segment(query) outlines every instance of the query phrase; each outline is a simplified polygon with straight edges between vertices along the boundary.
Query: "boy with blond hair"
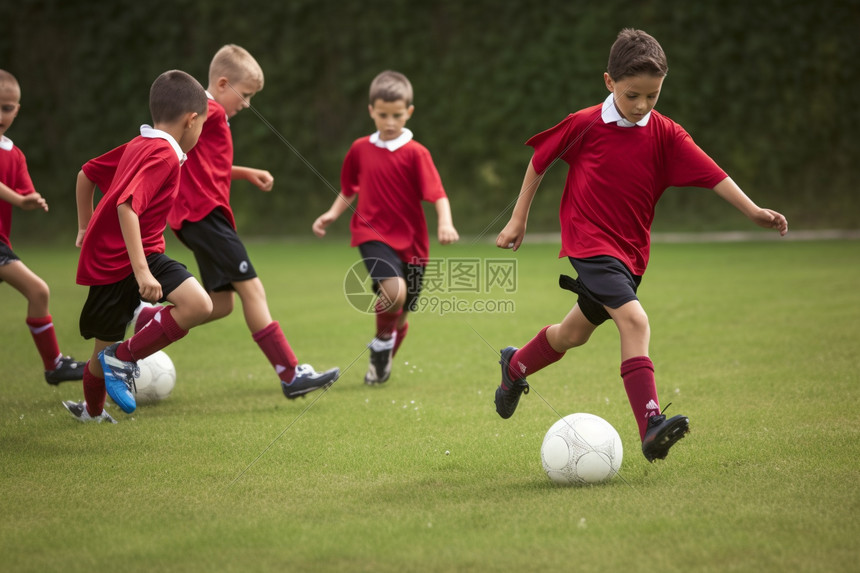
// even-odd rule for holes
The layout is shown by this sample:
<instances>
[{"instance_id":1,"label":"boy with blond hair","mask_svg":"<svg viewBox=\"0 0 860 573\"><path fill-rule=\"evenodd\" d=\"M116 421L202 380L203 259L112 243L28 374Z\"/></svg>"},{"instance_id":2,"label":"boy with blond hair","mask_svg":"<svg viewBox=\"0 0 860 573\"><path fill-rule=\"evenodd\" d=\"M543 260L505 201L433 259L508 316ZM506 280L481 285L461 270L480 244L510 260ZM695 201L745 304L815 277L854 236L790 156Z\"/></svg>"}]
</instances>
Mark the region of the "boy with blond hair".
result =
<instances>
[{"instance_id":1,"label":"boy with blond hair","mask_svg":"<svg viewBox=\"0 0 860 573\"><path fill-rule=\"evenodd\" d=\"M501 351L501 382L495 393L496 411L505 420L513 415L521 395L529 389L526 377L561 359L566 351L585 344L598 326L611 318L620 334L622 380L639 429L643 454L649 462L665 458L670 448L688 432L689 419L679 414L668 420L659 406L653 363L648 355L650 332L648 318L636 294L649 259L651 226L657 201L668 186L711 188L756 224L786 234L788 226L783 214L758 207L693 141L682 127L654 110L669 66L662 48L654 38L641 30L623 29L612 46L604 82L610 94L603 103L571 114L558 125L532 137L526 144L535 148L510 220L497 237L497 247L517 250L523 241L530 204L547 169L560 158L570 166L561 203L562 246L560 256L567 256L579 276L576 280L562 274L559 285L578 294L578 302L561 322L545 327L521 349L510 346Z\"/></svg>"},{"instance_id":2,"label":"boy with blond hair","mask_svg":"<svg viewBox=\"0 0 860 573\"><path fill-rule=\"evenodd\" d=\"M364 380L369 385L384 383L390 378L392 359L405 339L408 328L407 314L414 309L421 291L424 271L429 258L429 237L421 201L434 202L437 215L437 234L440 244L447 245L460 239L453 225L450 205L437 170L427 149L413 139L413 133L404 126L414 111L412 86L404 74L389 70L379 74L371 83L368 110L377 130L374 134L360 138L353 143L344 160L341 176L341 190L330 209L314 220L313 231L318 237L324 236L328 227L360 197L350 223L352 237L351 246L358 247L378 295L375 311L376 333L369 346L371 359Z\"/></svg>"},{"instance_id":3,"label":"boy with blond hair","mask_svg":"<svg viewBox=\"0 0 860 573\"><path fill-rule=\"evenodd\" d=\"M7 282L28 300L26 322L43 363L45 380L54 386L64 381L82 380L84 364L60 352L52 317L49 311L50 291L46 282L28 268L12 250L10 239L12 208L18 207L24 210L41 209L48 212L48 203L36 190L28 172L25 155L5 134L13 123L20 109L21 88L15 76L7 71L0 69L0 283Z\"/></svg>"},{"instance_id":4,"label":"boy with blond hair","mask_svg":"<svg viewBox=\"0 0 860 573\"><path fill-rule=\"evenodd\" d=\"M265 192L273 188L273 178L269 171L233 165L233 144L229 120L242 110L249 107L251 98L265 86L262 68L249 52L242 47L230 44L219 49L211 61L208 82L208 115L197 146L190 152L181 177L179 193L168 218L168 224L182 242L192 250L198 265L202 282L212 301L213 311L206 322L227 316L233 311L235 291L241 301L245 320L254 340L274 368L285 397L292 399L331 385L339 375L337 367L318 374L308 363L300 365L278 322L273 320L269 310L264 288L238 235L230 202L231 180L245 179ZM142 307L136 317L135 328L149 321L158 309Z\"/></svg>"},{"instance_id":5,"label":"boy with blond hair","mask_svg":"<svg viewBox=\"0 0 860 573\"><path fill-rule=\"evenodd\" d=\"M94 183L79 173L77 190L80 254L77 283L90 287L80 318L81 334L87 339L95 338L93 354L84 372L83 385L85 402L63 402L71 414L81 421L116 422L104 409L105 392L127 413L135 411L134 379L139 373L136 362L179 340L208 317L212 309L210 298L185 266L165 255L164 232L167 216L178 191L181 167L189 150L196 144L206 117L206 95L201 85L184 71L172 70L158 76L150 89L150 104L153 126L142 125L139 136L122 146L88 162L82 172L94 174L96 184L107 191L93 212ZM119 343L140 300L170 302L158 308L157 313L130 338Z\"/></svg>"}]
</instances>

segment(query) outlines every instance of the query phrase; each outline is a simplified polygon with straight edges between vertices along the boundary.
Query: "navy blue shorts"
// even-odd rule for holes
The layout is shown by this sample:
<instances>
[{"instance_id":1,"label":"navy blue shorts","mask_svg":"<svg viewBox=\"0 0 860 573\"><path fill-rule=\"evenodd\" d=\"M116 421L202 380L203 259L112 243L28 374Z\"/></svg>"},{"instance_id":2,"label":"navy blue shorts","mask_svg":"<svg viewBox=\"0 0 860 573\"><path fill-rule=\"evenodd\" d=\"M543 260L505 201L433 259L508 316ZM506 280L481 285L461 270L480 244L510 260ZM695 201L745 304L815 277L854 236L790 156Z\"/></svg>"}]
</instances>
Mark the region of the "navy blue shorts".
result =
<instances>
[{"instance_id":1,"label":"navy blue shorts","mask_svg":"<svg viewBox=\"0 0 860 573\"><path fill-rule=\"evenodd\" d=\"M616 309L633 300L638 300L637 291L642 279L641 275L633 275L626 265L616 258L609 256L598 256L581 259L568 257L578 276L577 280L562 274L559 279L559 286L578 294L578 304L584 315L592 324L599 325L611 318L605 307Z\"/></svg>"},{"instance_id":2,"label":"navy blue shorts","mask_svg":"<svg viewBox=\"0 0 860 573\"><path fill-rule=\"evenodd\" d=\"M184 222L181 229L174 233L193 253L199 269L202 284L207 291L215 292L235 290L232 283L249 280L257 277L256 271L251 263L246 249L235 230L220 209L215 209L200 221L194 222Z\"/></svg>"},{"instance_id":3,"label":"navy blue shorts","mask_svg":"<svg viewBox=\"0 0 860 573\"><path fill-rule=\"evenodd\" d=\"M123 339L128 322L132 319L134 311L140 302L139 288L133 273L121 281L111 284L90 286L88 296L81 313L79 324L81 335L86 339L94 338L105 341L119 341ZM164 302L169 294L181 285L184 281L193 276L182 263L173 260L163 254L156 253L148 256L147 261L150 271L161 285L163 297L159 302Z\"/></svg>"},{"instance_id":4,"label":"navy blue shorts","mask_svg":"<svg viewBox=\"0 0 860 573\"><path fill-rule=\"evenodd\" d=\"M425 269L423 265L412 264L401 261L394 249L381 241L371 241L360 244L358 248L370 276L373 280L373 289L378 295L379 289L378 283L382 280L397 277L402 278L406 281L407 291L404 306L404 311L414 311L417 305L417 301L423 287L423 278Z\"/></svg>"},{"instance_id":5,"label":"navy blue shorts","mask_svg":"<svg viewBox=\"0 0 860 573\"><path fill-rule=\"evenodd\" d=\"M4 266L13 262L21 260L12 250L9 246L2 242L0 242L0 266ZM3 282L1 278L0 282Z\"/></svg>"}]
</instances>

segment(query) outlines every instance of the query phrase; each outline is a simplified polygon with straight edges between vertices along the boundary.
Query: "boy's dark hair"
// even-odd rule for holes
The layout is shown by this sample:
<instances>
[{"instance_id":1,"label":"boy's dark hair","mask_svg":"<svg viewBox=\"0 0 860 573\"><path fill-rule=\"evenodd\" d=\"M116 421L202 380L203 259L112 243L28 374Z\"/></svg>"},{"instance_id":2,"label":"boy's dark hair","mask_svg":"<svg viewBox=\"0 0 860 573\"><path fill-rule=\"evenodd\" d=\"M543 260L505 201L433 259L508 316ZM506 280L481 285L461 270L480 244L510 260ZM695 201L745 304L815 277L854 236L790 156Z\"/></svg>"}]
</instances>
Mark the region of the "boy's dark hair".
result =
<instances>
[{"instance_id":1,"label":"boy's dark hair","mask_svg":"<svg viewBox=\"0 0 860 573\"><path fill-rule=\"evenodd\" d=\"M407 106L412 105L413 97L413 89L411 84L407 77L402 73L390 70L386 70L377 75L372 82L369 91L369 101L372 106L375 101L379 99L385 102L393 102L401 100L405 101Z\"/></svg>"},{"instance_id":2,"label":"boy's dark hair","mask_svg":"<svg viewBox=\"0 0 860 573\"><path fill-rule=\"evenodd\" d=\"M664 51L656 39L643 31L625 27L619 34L610 51L607 72L612 80L617 81L625 77L643 74L662 77L668 74L668 64Z\"/></svg>"},{"instance_id":3,"label":"boy's dark hair","mask_svg":"<svg viewBox=\"0 0 860 573\"><path fill-rule=\"evenodd\" d=\"M208 104L206 92L200 83L187 73L179 70L170 70L159 75L151 86L150 95L150 110L154 124L174 122L187 113L195 112L205 116L208 110Z\"/></svg>"}]
</instances>

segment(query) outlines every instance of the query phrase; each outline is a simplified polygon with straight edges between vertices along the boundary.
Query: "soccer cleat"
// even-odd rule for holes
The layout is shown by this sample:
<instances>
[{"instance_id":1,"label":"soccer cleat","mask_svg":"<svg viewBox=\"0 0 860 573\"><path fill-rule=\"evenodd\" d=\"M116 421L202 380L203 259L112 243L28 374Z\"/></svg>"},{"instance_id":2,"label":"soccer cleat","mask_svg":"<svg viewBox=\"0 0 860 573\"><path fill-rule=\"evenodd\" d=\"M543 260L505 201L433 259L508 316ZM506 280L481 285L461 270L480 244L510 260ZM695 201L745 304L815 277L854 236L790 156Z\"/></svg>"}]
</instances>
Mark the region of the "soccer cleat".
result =
<instances>
[{"instance_id":1,"label":"soccer cleat","mask_svg":"<svg viewBox=\"0 0 860 573\"><path fill-rule=\"evenodd\" d=\"M372 385L382 384L390 378L392 365L392 357L395 338L393 336L391 339L383 340L376 338L369 344L370 356L368 370L364 378L365 384Z\"/></svg>"},{"instance_id":2,"label":"soccer cleat","mask_svg":"<svg viewBox=\"0 0 860 573\"><path fill-rule=\"evenodd\" d=\"M62 402L65 407L75 418L81 422L93 422L100 423L104 421L108 422L112 424L118 423L104 410L97 417L92 417L87 411L85 402L76 402L67 400Z\"/></svg>"},{"instance_id":3,"label":"soccer cleat","mask_svg":"<svg viewBox=\"0 0 860 573\"><path fill-rule=\"evenodd\" d=\"M652 462L656 459L665 459L671 447L689 432L689 419L685 416L679 415L667 420L665 415L661 414L649 418L645 436L642 442L642 451L648 461Z\"/></svg>"},{"instance_id":4,"label":"soccer cleat","mask_svg":"<svg viewBox=\"0 0 860 573\"><path fill-rule=\"evenodd\" d=\"M495 403L497 413L504 419L510 418L514 413L518 405L522 393L529 394L529 386L525 378L521 378L514 380L510 379L509 372L510 360L518 349L510 346L501 351L501 360L500 358L502 380L495 394Z\"/></svg>"},{"instance_id":5,"label":"soccer cleat","mask_svg":"<svg viewBox=\"0 0 860 573\"><path fill-rule=\"evenodd\" d=\"M105 377L105 387L108 394L115 403L126 413L133 413L136 408L136 402L134 394L134 379L140 375L140 370L135 362L128 362L118 359L115 353L120 343L114 343L99 353L98 357L103 369Z\"/></svg>"},{"instance_id":6,"label":"soccer cleat","mask_svg":"<svg viewBox=\"0 0 860 573\"><path fill-rule=\"evenodd\" d=\"M340 372L339 368L333 368L318 374L310 364L303 364L296 367L294 378L290 383L281 382L283 392L287 399L295 399L315 390L327 388L333 384L338 379Z\"/></svg>"},{"instance_id":7,"label":"soccer cleat","mask_svg":"<svg viewBox=\"0 0 860 573\"><path fill-rule=\"evenodd\" d=\"M69 356L62 356L59 360L59 365L53 370L45 371L45 378L47 382L52 385L57 385L65 381L69 381L82 380L86 363L77 361L73 358Z\"/></svg>"},{"instance_id":8,"label":"soccer cleat","mask_svg":"<svg viewBox=\"0 0 860 573\"><path fill-rule=\"evenodd\" d=\"M139 329L137 323L142 310L146 308L155 308L161 306L141 300L139 304L136 308L133 315L132 319L128 322L127 327L127 332L130 332L132 335L137 333ZM145 326L142 323L140 326L141 327Z\"/></svg>"}]
</instances>

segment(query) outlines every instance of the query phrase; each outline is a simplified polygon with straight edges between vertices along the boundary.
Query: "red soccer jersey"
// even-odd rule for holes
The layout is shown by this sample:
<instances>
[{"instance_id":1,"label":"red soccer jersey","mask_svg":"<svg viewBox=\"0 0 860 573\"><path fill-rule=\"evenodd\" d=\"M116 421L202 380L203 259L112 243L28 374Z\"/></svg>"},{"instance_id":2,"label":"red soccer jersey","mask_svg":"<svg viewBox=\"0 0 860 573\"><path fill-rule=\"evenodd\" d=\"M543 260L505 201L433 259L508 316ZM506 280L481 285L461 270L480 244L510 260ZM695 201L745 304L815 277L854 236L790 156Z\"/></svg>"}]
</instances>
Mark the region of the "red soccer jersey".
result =
<instances>
[{"instance_id":1,"label":"red soccer jersey","mask_svg":"<svg viewBox=\"0 0 860 573\"><path fill-rule=\"evenodd\" d=\"M21 195L27 195L33 193L35 189L27 169L26 160L24 155L17 146L12 145L11 139L3 138L4 145L0 148L0 181L14 191ZM0 240L11 248L10 237L13 205L0 199Z\"/></svg>"},{"instance_id":2,"label":"red soccer jersey","mask_svg":"<svg viewBox=\"0 0 860 573\"><path fill-rule=\"evenodd\" d=\"M83 285L103 285L117 283L133 272L126 245L122 235L117 209L119 205L128 202L139 218L141 237L145 254L162 253L166 250L163 235L168 214L179 188L180 162L177 150L167 139L139 136L127 144L119 160L112 182L97 206L86 232L80 255L77 274L77 283ZM115 157L118 148L92 161L105 166Z\"/></svg>"},{"instance_id":3,"label":"red soccer jersey","mask_svg":"<svg viewBox=\"0 0 860 573\"><path fill-rule=\"evenodd\" d=\"M88 179L95 183L102 193L106 193L110 188L118 166L128 144L126 143L96 158L92 159L82 166L82 170Z\"/></svg>"},{"instance_id":4,"label":"red soccer jersey","mask_svg":"<svg viewBox=\"0 0 860 573\"><path fill-rule=\"evenodd\" d=\"M344 160L341 176L341 189L345 196L359 195L356 211L351 218L352 247L370 241L381 241L395 250L402 261L425 265L429 255L429 242L427 226L421 201L433 202L446 197L440 177L428 150L413 139L395 151L375 146L368 135L353 142Z\"/></svg>"},{"instance_id":5,"label":"red soccer jersey","mask_svg":"<svg viewBox=\"0 0 860 573\"><path fill-rule=\"evenodd\" d=\"M612 256L624 262L635 275L644 275L650 253L650 230L657 201L669 186L690 186L712 188L727 177L726 173L695 144L687 132L674 121L652 110L650 121L644 126L622 127L614 123L604 123L601 118L601 104L570 115L559 124L529 139L527 145L534 147L533 166L540 175L558 158L568 163L569 169L560 208L562 247L559 256L583 258L601 255Z\"/></svg>"},{"instance_id":6,"label":"red soccer jersey","mask_svg":"<svg viewBox=\"0 0 860 573\"><path fill-rule=\"evenodd\" d=\"M217 208L221 209L231 225L235 228L235 222L230 203L231 178L233 158L233 147L232 136L224 108L211 97L208 102L208 114L197 144L187 155L187 159L183 166L179 193L168 218L168 223L173 231L181 229L184 222L198 222Z\"/></svg>"}]
</instances>

